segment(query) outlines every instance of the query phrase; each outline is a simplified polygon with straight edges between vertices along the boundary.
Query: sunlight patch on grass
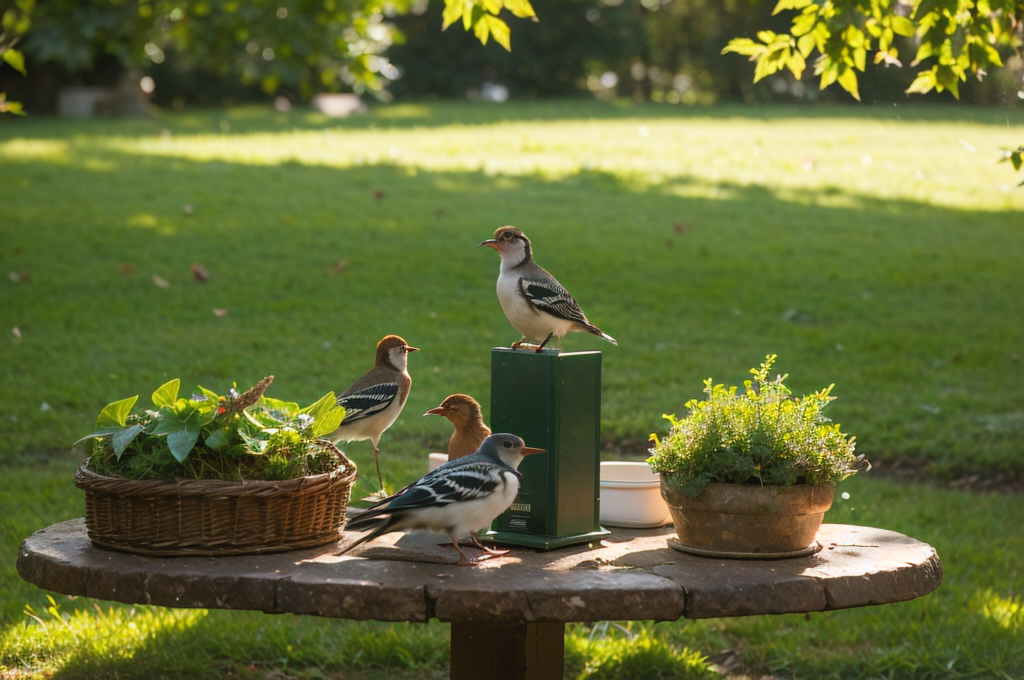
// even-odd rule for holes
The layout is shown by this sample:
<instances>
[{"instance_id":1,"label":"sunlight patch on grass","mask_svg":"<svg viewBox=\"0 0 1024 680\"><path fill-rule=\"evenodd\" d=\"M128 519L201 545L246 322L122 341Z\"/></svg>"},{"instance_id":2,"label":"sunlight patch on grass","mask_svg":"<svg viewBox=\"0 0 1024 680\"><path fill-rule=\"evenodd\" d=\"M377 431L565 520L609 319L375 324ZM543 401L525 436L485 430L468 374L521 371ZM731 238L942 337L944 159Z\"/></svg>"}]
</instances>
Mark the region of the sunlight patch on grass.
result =
<instances>
[{"instance_id":1,"label":"sunlight patch on grass","mask_svg":"<svg viewBox=\"0 0 1024 680\"><path fill-rule=\"evenodd\" d=\"M24 622L13 625L0 635L0 650L4 650L0 662L0 667L55 671L72 664L107 664L130 660L143 648L156 638L170 634L181 634L196 625L207 616L207 610L180 610L156 608L134 608L110 607L105 610L95 604L94 608L63 613L54 599L48 596L49 605L45 611L38 612L26 605L27 618Z\"/></svg>"},{"instance_id":2,"label":"sunlight patch on grass","mask_svg":"<svg viewBox=\"0 0 1024 680\"><path fill-rule=\"evenodd\" d=\"M160 234L171 235L178 231L170 220L157 218L159 217L151 213L138 213L128 217L126 223L129 227L146 229L150 229Z\"/></svg>"},{"instance_id":3,"label":"sunlight patch on grass","mask_svg":"<svg viewBox=\"0 0 1024 680\"><path fill-rule=\"evenodd\" d=\"M1019 632L1024 633L1024 598L1010 596L1006 597L1000 596L991 589L987 589L976 594L976 604L987 619L997 624L1002 628L1015 633Z\"/></svg>"},{"instance_id":4,"label":"sunlight patch on grass","mask_svg":"<svg viewBox=\"0 0 1024 680\"><path fill-rule=\"evenodd\" d=\"M291 163L312 167L345 168L386 165L438 172L481 172L489 176L536 176L555 181L590 171L618 177L642 176L647 186L685 178L690 184L689 197L724 183L742 187L761 187L784 194L786 200L806 201L809 194L823 191L836 195L909 200L926 204L995 210L1024 209L1024 191L1013 191L1013 174L997 160L1007 132L983 124L893 120L777 118L770 121L719 120L712 118L629 118L614 120L495 121L471 126L453 123L431 127L374 127L372 123L421 116L419 108L375 109L369 127L290 129L285 125L278 131L165 134L139 137L111 136L75 137L73 152L80 156L119 154L268 166ZM968 152L959 140L969 138L974 149L992 149L991 154Z\"/></svg>"},{"instance_id":5,"label":"sunlight patch on grass","mask_svg":"<svg viewBox=\"0 0 1024 680\"><path fill-rule=\"evenodd\" d=\"M44 161L63 164L69 162L69 152L70 144L65 141L38 139L14 139L10 141L0 143L0 157L8 160L29 161Z\"/></svg>"}]
</instances>

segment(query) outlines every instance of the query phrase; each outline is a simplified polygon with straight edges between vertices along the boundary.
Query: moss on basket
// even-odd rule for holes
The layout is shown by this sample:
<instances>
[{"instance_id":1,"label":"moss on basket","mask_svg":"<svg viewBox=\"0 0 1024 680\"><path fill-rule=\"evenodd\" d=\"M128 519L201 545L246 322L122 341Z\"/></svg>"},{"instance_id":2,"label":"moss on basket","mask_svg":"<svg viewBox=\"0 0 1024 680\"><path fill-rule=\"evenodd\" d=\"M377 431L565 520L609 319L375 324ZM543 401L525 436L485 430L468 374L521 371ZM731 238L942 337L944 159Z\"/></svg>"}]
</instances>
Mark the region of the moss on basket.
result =
<instances>
[{"instance_id":1,"label":"moss on basket","mask_svg":"<svg viewBox=\"0 0 1024 680\"><path fill-rule=\"evenodd\" d=\"M754 380L744 381L744 393L737 393L737 387L716 384L709 378L704 382L705 401L694 399L687 402L688 415L682 420L666 415L671 424L670 432L663 440L652 434L655 444L648 462L654 470L665 475L688 496L696 496L709 482L746 483L786 487L790 485L836 483L855 473L864 456L855 455L855 438L846 435L821 412L835 397L830 396L833 385L807 396L794 398L784 382L788 375L768 376L777 355L769 355L759 368L751 369Z\"/></svg>"},{"instance_id":2,"label":"moss on basket","mask_svg":"<svg viewBox=\"0 0 1024 680\"><path fill-rule=\"evenodd\" d=\"M280 480L329 472L341 463L337 450L321 437L335 430L344 416L344 409L336 405L335 394L329 393L309 407L262 396L274 377L269 376L242 395L233 389L223 396L199 386L199 394L178 398L180 381L173 380L158 388L152 395L154 408L130 414L138 396L109 404L100 414L94 431L78 441L91 440L91 454L86 466L94 472L133 479L161 479Z\"/></svg>"}]
</instances>

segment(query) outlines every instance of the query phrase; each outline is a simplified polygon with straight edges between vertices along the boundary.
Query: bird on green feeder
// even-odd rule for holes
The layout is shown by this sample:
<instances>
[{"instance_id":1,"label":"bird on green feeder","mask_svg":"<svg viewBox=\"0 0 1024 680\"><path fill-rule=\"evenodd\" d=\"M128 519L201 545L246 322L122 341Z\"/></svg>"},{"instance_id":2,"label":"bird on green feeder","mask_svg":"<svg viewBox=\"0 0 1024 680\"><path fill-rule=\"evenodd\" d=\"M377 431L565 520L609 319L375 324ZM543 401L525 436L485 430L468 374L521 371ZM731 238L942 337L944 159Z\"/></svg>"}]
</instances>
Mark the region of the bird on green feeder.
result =
<instances>
[{"instance_id":1,"label":"bird on green feeder","mask_svg":"<svg viewBox=\"0 0 1024 680\"><path fill-rule=\"evenodd\" d=\"M589 332L617 345L617 341L589 321L571 294L549 273L533 260L531 243L521 230L513 226L505 226L496 230L493 238L481 242L478 247L487 246L496 250L501 258L499 276L497 282L497 294L502 308L509 321L523 337L510 347L517 349L527 341L538 345L535 351L540 352L550 340L563 338L569 332Z\"/></svg>"}]
</instances>

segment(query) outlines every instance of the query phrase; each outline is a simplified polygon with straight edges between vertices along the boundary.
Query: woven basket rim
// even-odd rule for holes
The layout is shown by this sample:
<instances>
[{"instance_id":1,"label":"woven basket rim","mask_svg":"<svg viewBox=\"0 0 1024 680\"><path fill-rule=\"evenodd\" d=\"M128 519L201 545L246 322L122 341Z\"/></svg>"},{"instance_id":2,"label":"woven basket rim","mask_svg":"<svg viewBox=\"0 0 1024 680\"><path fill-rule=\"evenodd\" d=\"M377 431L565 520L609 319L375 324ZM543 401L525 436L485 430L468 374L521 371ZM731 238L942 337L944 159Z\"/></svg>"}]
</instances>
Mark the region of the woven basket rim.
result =
<instances>
[{"instance_id":1,"label":"woven basket rim","mask_svg":"<svg viewBox=\"0 0 1024 680\"><path fill-rule=\"evenodd\" d=\"M358 473L356 466L342 451L332 444L325 442L338 453L340 460L336 468L328 472L282 480L162 479L146 479L140 480L98 473L87 467L88 459L81 464L74 477L74 484L82 490L103 493L112 493L123 496L211 496L259 496L271 494L294 494L307 493L317 488L355 481Z\"/></svg>"}]
</instances>

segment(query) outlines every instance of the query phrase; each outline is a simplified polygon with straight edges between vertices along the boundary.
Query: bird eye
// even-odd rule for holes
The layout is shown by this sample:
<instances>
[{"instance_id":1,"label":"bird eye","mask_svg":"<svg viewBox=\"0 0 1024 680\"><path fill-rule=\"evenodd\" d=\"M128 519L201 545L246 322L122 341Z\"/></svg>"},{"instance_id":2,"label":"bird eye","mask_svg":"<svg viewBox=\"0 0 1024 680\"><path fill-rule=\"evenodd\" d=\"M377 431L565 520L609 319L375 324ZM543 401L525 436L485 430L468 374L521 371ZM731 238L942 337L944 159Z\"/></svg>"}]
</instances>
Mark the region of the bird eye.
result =
<instances>
[{"instance_id":1,"label":"bird eye","mask_svg":"<svg viewBox=\"0 0 1024 680\"><path fill-rule=\"evenodd\" d=\"M503 443L503 446L506 448L512 448L513 446L512 442L508 441L507 441Z\"/></svg>"}]
</instances>

